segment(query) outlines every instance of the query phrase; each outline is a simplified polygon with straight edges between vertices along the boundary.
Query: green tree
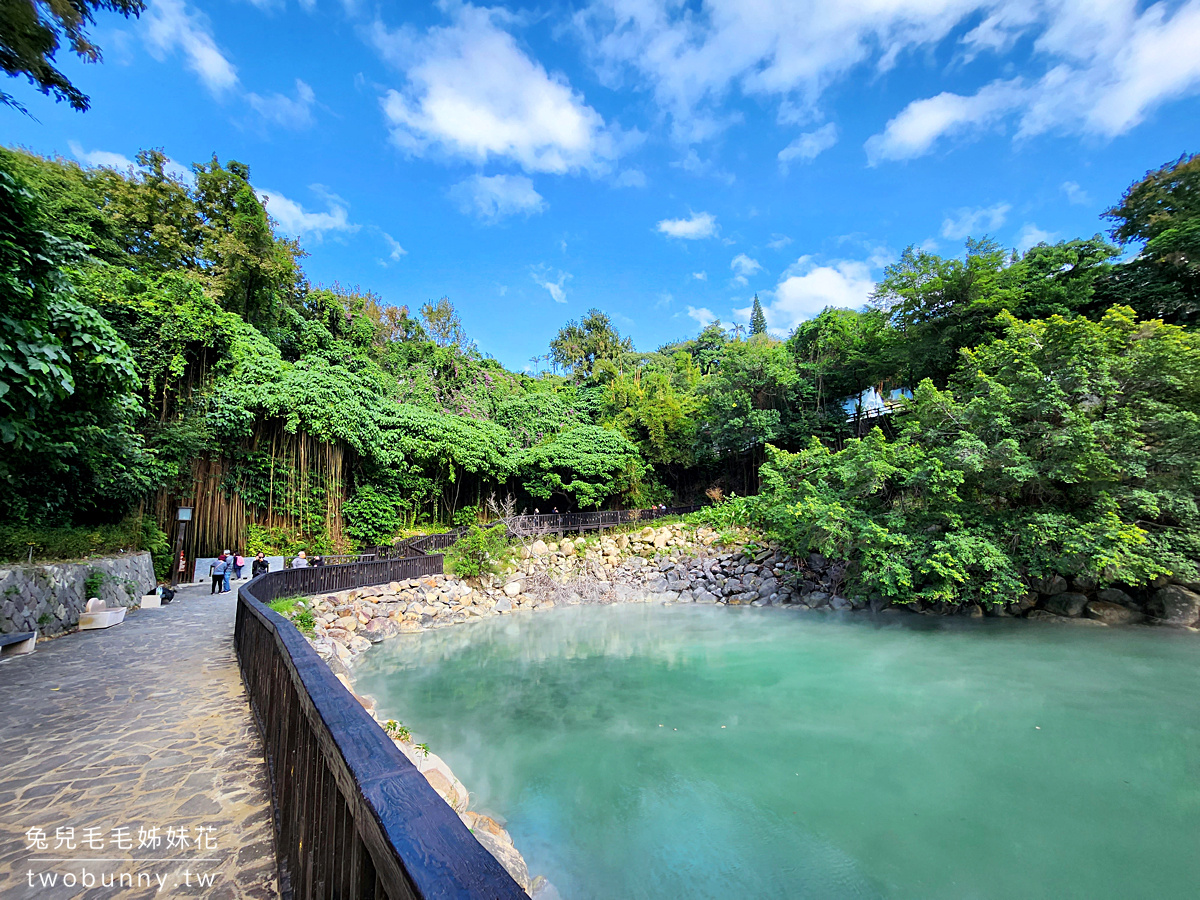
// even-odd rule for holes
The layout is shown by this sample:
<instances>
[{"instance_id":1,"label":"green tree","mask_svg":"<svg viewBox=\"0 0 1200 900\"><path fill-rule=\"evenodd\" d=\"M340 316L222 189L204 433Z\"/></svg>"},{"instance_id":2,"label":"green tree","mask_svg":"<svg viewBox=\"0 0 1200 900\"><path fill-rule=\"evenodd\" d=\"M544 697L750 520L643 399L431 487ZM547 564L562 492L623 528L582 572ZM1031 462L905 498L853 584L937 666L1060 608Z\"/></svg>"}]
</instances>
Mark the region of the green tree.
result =
<instances>
[{"instance_id":1,"label":"green tree","mask_svg":"<svg viewBox=\"0 0 1200 900\"><path fill-rule=\"evenodd\" d=\"M54 64L56 54L64 40L69 44L70 50L86 62L98 62L101 58L101 49L91 41L86 29L94 22L95 13L100 10L116 12L126 17L139 16L146 6L144 0L61 0L55 3L44 0L0 0L0 68L11 77L24 76L36 89L60 102L64 100L77 110L86 112L91 102ZM0 104L21 107L10 94L0 90Z\"/></svg>"},{"instance_id":2,"label":"green tree","mask_svg":"<svg viewBox=\"0 0 1200 900\"><path fill-rule=\"evenodd\" d=\"M422 306L420 312L425 332L440 347L453 347L465 355L476 351L475 342L469 338L458 314L448 298L443 297L436 302L429 301Z\"/></svg>"},{"instance_id":3,"label":"green tree","mask_svg":"<svg viewBox=\"0 0 1200 900\"><path fill-rule=\"evenodd\" d=\"M297 259L302 255L297 244L275 237L266 209L251 185L249 167L234 160L223 166L214 154L211 163L195 165L196 182L195 201L203 220L201 235L202 267L223 307L267 331L280 318L282 307L293 300L299 278Z\"/></svg>"},{"instance_id":4,"label":"green tree","mask_svg":"<svg viewBox=\"0 0 1200 900\"><path fill-rule=\"evenodd\" d=\"M888 441L879 429L835 454L816 442L799 454L774 452L763 470L764 490L758 511L773 532L797 551L812 549L851 561L853 580L896 601L1003 603L1017 598L1027 577L1086 574L1104 583L1142 584L1162 573L1193 579L1200 554L1200 351L1191 335L1178 327L1136 320L1128 308L1113 308L1097 323L1081 317L1023 321L1002 313L1003 337L966 352L950 389L940 391L929 379L921 383L896 440Z\"/></svg>"},{"instance_id":5,"label":"green tree","mask_svg":"<svg viewBox=\"0 0 1200 900\"><path fill-rule=\"evenodd\" d=\"M570 321L558 333L550 344L551 355L556 365L579 379L585 379L591 377L599 361L616 361L624 353L632 352L632 341L621 336L607 315L593 307L580 322Z\"/></svg>"},{"instance_id":6,"label":"green tree","mask_svg":"<svg viewBox=\"0 0 1200 900\"><path fill-rule=\"evenodd\" d=\"M813 388L813 401L816 413L821 416L829 406L832 417L842 419L842 403L847 400L856 400L871 386L889 387L890 377L886 357L887 345L886 316L878 310L870 309L860 312L842 309L827 308L816 317L799 325L788 342L788 348L795 358L798 372Z\"/></svg>"},{"instance_id":7,"label":"green tree","mask_svg":"<svg viewBox=\"0 0 1200 900\"><path fill-rule=\"evenodd\" d=\"M0 294L6 302L0 316L0 495L0 505L12 520L43 524L73 524L105 513L119 519L153 483L153 454L144 453L142 438L132 429L138 412L135 366L128 347L102 315L78 300L62 268L83 258L82 248L38 228L37 197L0 167Z\"/></svg>"},{"instance_id":8,"label":"green tree","mask_svg":"<svg viewBox=\"0 0 1200 900\"><path fill-rule=\"evenodd\" d=\"M635 447L621 433L591 425L579 425L558 433L548 440L526 451L521 457L520 468L523 485L533 497L550 500L556 496L580 508L598 508L607 500L634 491L640 484L646 470Z\"/></svg>"},{"instance_id":9,"label":"green tree","mask_svg":"<svg viewBox=\"0 0 1200 900\"><path fill-rule=\"evenodd\" d=\"M755 293L753 300L752 314L750 320L750 335L766 334L767 330L767 322L765 314L757 293Z\"/></svg>"},{"instance_id":10,"label":"green tree","mask_svg":"<svg viewBox=\"0 0 1200 900\"><path fill-rule=\"evenodd\" d=\"M1114 224L1111 235L1124 245L1142 243L1142 249L1136 259L1118 269L1102 290L1104 301L1127 303L1143 316L1161 318L1168 322L1191 325L1200 324L1200 154L1186 155L1149 173L1126 191L1120 203L1104 213Z\"/></svg>"}]
</instances>

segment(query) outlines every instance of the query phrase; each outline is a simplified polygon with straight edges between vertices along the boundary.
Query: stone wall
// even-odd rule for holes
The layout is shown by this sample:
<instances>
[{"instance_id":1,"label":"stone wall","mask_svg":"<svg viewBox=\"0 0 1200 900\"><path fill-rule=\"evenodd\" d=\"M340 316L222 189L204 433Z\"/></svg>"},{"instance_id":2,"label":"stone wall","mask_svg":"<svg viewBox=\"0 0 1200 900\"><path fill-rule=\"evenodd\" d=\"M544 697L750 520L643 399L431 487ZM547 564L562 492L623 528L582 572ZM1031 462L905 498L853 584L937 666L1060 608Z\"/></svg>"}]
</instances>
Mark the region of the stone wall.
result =
<instances>
[{"instance_id":1,"label":"stone wall","mask_svg":"<svg viewBox=\"0 0 1200 900\"><path fill-rule=\"evenodd\" d=\"M149 552L137 552L116 557L28 566L0 567L0 633L37 631L44 636L61 634L75 628L88 599L84 587L93 570L104 575L103 584L92 595L103 599L108 606L138 606L142 596L154 590L156 581Z\"/></svg>"}]
</instances>

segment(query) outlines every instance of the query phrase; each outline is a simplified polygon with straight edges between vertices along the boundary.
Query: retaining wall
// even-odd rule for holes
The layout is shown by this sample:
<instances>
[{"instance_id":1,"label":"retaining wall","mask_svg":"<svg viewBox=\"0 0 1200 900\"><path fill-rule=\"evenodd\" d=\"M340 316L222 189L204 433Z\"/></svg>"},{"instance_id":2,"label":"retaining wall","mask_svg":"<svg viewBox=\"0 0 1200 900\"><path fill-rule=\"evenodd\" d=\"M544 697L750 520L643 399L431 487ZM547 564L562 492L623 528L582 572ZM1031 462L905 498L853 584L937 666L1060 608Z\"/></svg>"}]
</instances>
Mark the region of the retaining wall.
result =
<instances>
[{"instance_id":1,"label":"retaining wall","mask_svg":"<svg viewBox=\"0 0 1200 900\"><path fill-rule=\"evenodd\" d=\"M92 595L103 599L108 606L138 606L142 596L154 590L156 583L150 553L142 551L115 557L28 566L0 567L0 633L37 631L44 636L60 634L75 628L89 598L85 593L85 582L94 571L103 573L103 583Z\"/></svg>"}]
</instances>

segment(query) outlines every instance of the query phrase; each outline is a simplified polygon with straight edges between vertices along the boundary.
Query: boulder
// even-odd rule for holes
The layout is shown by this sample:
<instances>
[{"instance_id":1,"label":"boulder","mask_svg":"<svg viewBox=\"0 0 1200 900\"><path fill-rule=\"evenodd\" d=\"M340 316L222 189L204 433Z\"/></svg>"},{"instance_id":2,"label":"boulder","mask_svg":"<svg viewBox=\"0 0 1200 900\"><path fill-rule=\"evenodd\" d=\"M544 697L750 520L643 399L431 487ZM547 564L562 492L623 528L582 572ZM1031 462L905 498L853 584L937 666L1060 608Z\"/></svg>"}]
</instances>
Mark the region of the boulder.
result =
<instances>
[{"instance_id":1,"label":"boulder","mask_svg":"<svg viewBox=\"0 0 1200 900\"><path fill-rule=\"evenodd\" d=\"M349 632L353 632L358 628L360 623L357 617L347 615L336 620L335 626Z\"/></svg>"},{"instance_id":2,"label":"boulder","mask_svg":"<svg viewBox=\"0 0 1200 900\"><path fill-rule=\"evenodd\" d=\"M576 548L574 542L566 538L561 544L561 550L564 555L568 557L576 555Z\"/></svg>"},{"instance_id":3,"label":"boulder","mask_svg":"<svg viewBox=\"0 0 1200 900\"><path fill-rule=\"evenodd\" d=\"M1148 605L1148 612L1162 624L1180 627L1195 625L1200 618L1200 595L1180 585L1169 584L1155 591Z\"/></svg>"},{"instance_id":4,"label":"boulder","mask_svg":"<svg viewBox=\"0 0 1200 900\"><path fill-rule=\"evenodd\" d=\"M1026 618L1030 620L1034 620L1059 624L1072 624L1076 625L1104 627L1105 623L1094 619L1086 618L1074 618L1058 615L1043 609L1036 609L1027 614Z\"/></svg>"},{"instance_id":5,"label":"boulder","mask_svg":"<svg viewBox=\"0 0 1200 900\"><path fill-rule=\"evenodd\" d=\"M507 598L515 598L523 591L523 583L520 579L507 582L503 588L503 592Z\"/></svg>"},{"instance_id":6,"label":"boulder","mask_svg":"<svg viewBox=\"0 0 1200 900\"><path fill-rule=\"evenodd\" d=\"M645 526L639 533L639 539L644 542L649 542L654 540L655 536L655 532L652 526Z\"/></svg>"},{"instance_id":7,"label":"boulder","mask_svg":"<svg viewBox=\"0 0 1200 900\"><path fill-rule=\"evenodd\" d=\"M1086 613L1089 618L1104 622L1109 625L1117 625L1132 624L1142 621L1143 617L1141 613L1122 604L1104 600L1097 599L1089 602L1086 607Z\"/></svg>"},{"instance_id":8,"label":"boulder","mask_svg":"<svg viewBox=\"0 0 1200 900\"><path fill-rule=\"evenodd\" d=\"M670 530L664 529L654 535L653 544L656 549L666 548L671 538Z\"/></svg>"},{"instance_id":9,"label":"boulder","mask_svg":"<svg viewBox=\"0 0 1200 900\"><path fill-rule=\"evenodd\" d=\"M1012 602L1017 611L1026 612L1036 606L1039 598L1037 591L1028 591Z\"/></svg>"},{"instance_id":10,"label":"boulder","mask_svg":"<svg viewBox=\"0 0 1200 900\"><path fill-rule=\"evenodd\" d=\"M540 539L534 541L530 549L531 553L535 556L545 556L549 551L547 544Z\"/></svg>"},{"instance_id":11,"label":"boulder","mask_svg":"<svg viewBox=\"0 0 1200 900\"><path fill-rule=\"evenodd\" d=\"M358 634L373 643L377 643L398 633L398 624L395 620L387 618L374 618L359 630Z\"/></svg>"},{"instance_id":12,"label":"boulder","mask_svg":"<svg viewBox=\"0 0 1200 900\"><path fill-rule=\"evenodd\" d=\"M1054 614L1073 618L1081 616L1088 602L1088 598L1085 594L1070 592L1059 592L1045 598L1042 605L1044 609Z\"/></svg>"},{"instance_id":13,"label":"boulder","mask_svg":"<svg viewBox=\"0 0 1200 900\"><path fill-rule=\"evenodd\" d=\"M1103 601L1122 605L1131 609L1138 609L1138 605L1132 596L1120 589L1111 587L1097 592L1097 599Z\"/></svg>"},{"instance_id":14,"label":"boulder","mask_svg":"<svg viewBox=\"0 0 1200 900\"><path fill-rule=\"evenodd\" d=\"M1047 596L1051 596L1065 592L1068 588L1068 584L1065 578L1060 575L1053 575L1035 583L1034 588L1041 594Z\"/></svg>"},{"instance_id":15,"label":"boulder","mask_svg":"<svg viewBox=\"0 0 1200 900\"><path fill-rule=\"evenodd\" d=\"M512 600L506 596L499 599L495 604L493 608L496 612L510 611L513 607Z\"/></svg>"}]
</instances>

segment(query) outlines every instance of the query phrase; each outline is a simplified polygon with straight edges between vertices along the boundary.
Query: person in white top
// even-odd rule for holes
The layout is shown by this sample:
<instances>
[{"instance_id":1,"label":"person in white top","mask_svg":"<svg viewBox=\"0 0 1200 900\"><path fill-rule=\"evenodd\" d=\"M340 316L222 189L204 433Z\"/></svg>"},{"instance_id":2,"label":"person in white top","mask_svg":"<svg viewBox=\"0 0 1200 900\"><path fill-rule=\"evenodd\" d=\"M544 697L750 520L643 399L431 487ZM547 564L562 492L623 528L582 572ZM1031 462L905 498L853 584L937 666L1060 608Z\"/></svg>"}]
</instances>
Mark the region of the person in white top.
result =
<instances>
[{"instance_id":1,"label":"person in white top","mask_svg":"<svg viewBox=\"0 0 1200 900\"><path fill-rule=\"evenodd\" d=\"M308 567L309 563L307 559L305 551L300 551L295 559L293 559L291 564L292 568Z\"/></svg>"}]
</instances>

